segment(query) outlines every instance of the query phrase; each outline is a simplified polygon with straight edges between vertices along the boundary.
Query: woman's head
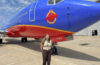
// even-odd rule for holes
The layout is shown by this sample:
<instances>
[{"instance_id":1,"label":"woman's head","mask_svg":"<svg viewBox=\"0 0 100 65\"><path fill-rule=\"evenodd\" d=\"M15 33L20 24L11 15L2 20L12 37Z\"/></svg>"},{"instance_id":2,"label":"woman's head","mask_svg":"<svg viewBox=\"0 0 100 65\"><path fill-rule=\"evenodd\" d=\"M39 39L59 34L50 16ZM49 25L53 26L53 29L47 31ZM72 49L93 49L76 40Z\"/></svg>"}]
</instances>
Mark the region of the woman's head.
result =
<instances>
[{"instance_id":1,"label":"woman's head","mask_svg":"<svg viewBox=\"0 0 100 65\"><path fill-rule=\"evenodd\" d=\"M49 34L46 34L45 38L46 40L50 40L50 38Z\"/></svg>"}]
</instances>

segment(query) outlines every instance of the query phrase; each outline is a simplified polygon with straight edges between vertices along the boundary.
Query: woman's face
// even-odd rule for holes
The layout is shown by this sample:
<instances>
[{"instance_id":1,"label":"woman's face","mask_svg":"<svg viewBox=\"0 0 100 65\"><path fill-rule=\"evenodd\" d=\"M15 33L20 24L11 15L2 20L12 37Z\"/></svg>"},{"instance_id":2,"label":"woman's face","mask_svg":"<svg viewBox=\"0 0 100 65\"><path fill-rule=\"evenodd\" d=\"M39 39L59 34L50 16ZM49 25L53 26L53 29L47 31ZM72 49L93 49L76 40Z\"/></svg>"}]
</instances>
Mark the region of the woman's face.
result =
<instances>
[{"instance_id":1,"label":"woman's face","mask_svg":"<svg viewBox=\"0 0 100 65\"><path fill-rule=\"evenodd\" d=\"M46 40L49 40L49 35L47 33L46 38Z\"/></svg>"}]
</instances>

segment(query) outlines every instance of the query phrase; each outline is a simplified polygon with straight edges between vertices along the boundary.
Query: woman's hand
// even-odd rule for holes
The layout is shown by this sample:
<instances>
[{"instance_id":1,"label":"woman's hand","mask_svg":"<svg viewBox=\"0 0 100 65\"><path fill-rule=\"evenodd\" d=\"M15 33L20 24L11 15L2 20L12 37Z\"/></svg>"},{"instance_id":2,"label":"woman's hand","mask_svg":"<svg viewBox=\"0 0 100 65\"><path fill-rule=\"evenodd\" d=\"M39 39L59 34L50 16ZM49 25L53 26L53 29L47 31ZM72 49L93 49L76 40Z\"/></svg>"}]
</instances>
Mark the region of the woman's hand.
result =
<instances>
[{"instance_id":1,"label":"woman's hand","mask_svg":"<svg viewBox=\"0 0 100 65\"><path fill-rule=\"evenodd\" d=\"M50 40L50 43L52 43L52 40Z\"/></svg>"}]
</instances>

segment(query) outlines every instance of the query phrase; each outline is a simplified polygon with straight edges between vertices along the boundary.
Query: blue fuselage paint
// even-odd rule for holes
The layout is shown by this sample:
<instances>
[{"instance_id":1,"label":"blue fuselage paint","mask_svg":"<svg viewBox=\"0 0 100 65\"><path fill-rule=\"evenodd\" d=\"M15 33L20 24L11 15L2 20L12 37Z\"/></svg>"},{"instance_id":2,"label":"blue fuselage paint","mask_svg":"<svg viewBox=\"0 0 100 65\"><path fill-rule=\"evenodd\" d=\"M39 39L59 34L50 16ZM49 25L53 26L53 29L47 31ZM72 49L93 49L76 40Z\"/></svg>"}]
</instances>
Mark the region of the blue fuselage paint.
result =
<instances>
[{"instance_id":1,"label":"blue fuselage paint","mask_svg":"<svg viewBox=\"0 0 100 65\"><path fill-rule=\"evenodd\" d=\"M77 32L93 24L99 20L100 18L100 4L98 3L88 1L78 0L65 0L61 2L56 4L57 5L49 5L47 4L47 0L38 0L40 1L35 1L37 2L33 3L24 9L20 12L18 14L5 24L4 29L5 30L9 28L10 27L17 25L34 25L48 27L62 30L74 32ZM53 10L58 16L55 23L53 24L49 24L46 20L47 15L50 10Z\"/></svg>"}]
</instances>

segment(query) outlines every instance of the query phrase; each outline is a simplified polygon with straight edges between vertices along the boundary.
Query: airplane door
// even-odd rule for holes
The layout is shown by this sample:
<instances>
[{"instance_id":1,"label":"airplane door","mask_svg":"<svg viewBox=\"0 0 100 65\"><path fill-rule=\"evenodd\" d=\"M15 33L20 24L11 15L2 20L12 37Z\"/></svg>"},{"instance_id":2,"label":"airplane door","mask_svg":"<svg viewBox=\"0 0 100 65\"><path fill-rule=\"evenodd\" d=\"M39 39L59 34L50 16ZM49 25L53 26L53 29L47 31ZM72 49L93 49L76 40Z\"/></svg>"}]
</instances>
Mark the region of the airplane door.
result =
<instances>
[{"instance_id":1,"label":"airplane door","mask_svg":"<svg viewBox=\"0 0 100 65\"><path fill-rule=\"evenodd\" d=\"M35 17L36 13L35 15L37 5L38 3L38 1L33 4L31 6L29 10L29 20L30 22L34 22L35 21Z\"/></svg>"}]
</instances>

